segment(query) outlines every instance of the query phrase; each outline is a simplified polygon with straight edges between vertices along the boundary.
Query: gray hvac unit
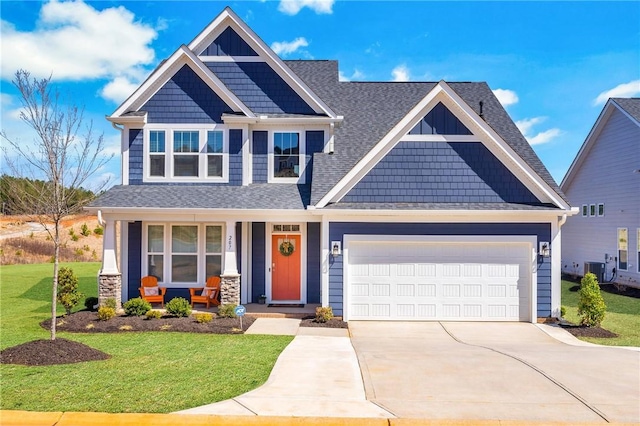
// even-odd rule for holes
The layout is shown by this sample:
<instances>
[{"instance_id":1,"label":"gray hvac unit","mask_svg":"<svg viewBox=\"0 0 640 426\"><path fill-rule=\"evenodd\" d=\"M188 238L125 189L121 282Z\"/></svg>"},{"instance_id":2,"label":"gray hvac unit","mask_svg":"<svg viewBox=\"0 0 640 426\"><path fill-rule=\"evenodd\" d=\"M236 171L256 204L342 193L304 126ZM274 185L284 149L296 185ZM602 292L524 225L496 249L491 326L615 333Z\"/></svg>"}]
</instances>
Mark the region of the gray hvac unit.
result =
<instances>
[{"instance_id":1,"label":"gray hvac unit","mask_svg":"<svg viewBox=\"0 0 640 426\"><path fill-rule=\"evenodd\" d=\"M605 268L605 264L601 262L584 262L584 275L591 273L595 274L599 283L602 284L604 281Z\"/></svg>"}]
</instances>

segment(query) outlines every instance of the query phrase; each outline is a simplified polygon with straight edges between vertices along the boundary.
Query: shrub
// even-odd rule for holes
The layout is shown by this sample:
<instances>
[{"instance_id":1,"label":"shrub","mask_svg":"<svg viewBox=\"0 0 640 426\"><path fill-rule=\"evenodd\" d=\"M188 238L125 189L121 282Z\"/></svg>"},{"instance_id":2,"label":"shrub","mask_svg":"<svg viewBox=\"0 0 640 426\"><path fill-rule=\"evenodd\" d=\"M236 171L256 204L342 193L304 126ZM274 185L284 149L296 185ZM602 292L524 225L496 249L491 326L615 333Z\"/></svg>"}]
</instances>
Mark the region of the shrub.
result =
<instances>
[{"instance_id":1,"label":"shrub","mask_svg":"<svg viewBox=\"0 0 640 426\"><path fill-rule=\"evenodd\" d=\"M69 236L74 236L75 234L75 232L73 228L70 228L68 232Z\"/></svg>"},{"instance_id":2,"label":"shrub","mask_svg":"<svg viewBox=\"0 0 640 426\"><path fill-rule=\"evenodd\" d=\"M106 321L114 317L115 317L116 313L115 309L107 306L101 306L98 310L98 319L102 321Z\"/></svg>"},{"instance_id":3,"label":"shrub","mask_svg":"<svg viewBox=\"0 0 640 426\"><path fill-rule=\"evenodd\" d=\"M123 307L125 311L126 315L133 316L141 316L145 315L149 311L150 311L152 307L150 303L140 297L136 297L131 299L124 303Z\"/></svg>"},{"instance_id":4,"label":"shrub","mask_svg":"<svg viewBox=\"0 0 640 426\"><path fill-rule=\"evenodd\" d=\"M99 300L97 297L87 297L85 300L84 305L87 310L92 311L94 310L96 305L98 304Z\"/></svg>"},{"instance_id":5,"label":"shrub","mask_svg":"<svg viewBox=\"0 0 640 426\"><path fill-rule=\"evenodd\" d=\"M225 318L236 318L235 309L237 305L233 304L226 304L218 307L218 316Z\"/></svg>"},{"instance_id":6,"label":"shrub","mask_svg":"<svg viewBox=\"0 0 640 426\"><path fill-rule=\"evenodd\" d=\"M560 315L563 319L566 315L566 308L563 304L560 309Z\"/></svg>"},{"instance_id":7,"label":"shrub","mask_svg":"<svg viewBox=\"0 0 640 426\"><path fill-rule=\"evenodd\" d=\"M196 322L201 323L208 323L212 321L213 317L214 316L210 313L206 312L202 313L199 313L195 314L195 316Z\"/></svg>"},{"instance_id":8,"label":"shrub","mask_svg":"<svg viewBox=\"0 0 640 426\"><path fill-rule=\"evenodd\" d=\"M81 232L80 230L81 235L86 236L90 235L90 231L86 223L83 223L81 227Z\"/></svg>"},{"instance_id":9,"label":"shrub","mask_svg":"<svg viewBox=\"0 0 640 426\"><path fill-rule=\"evenodd\" d=\"M102 227L98 226L93 230L93 231L95 235L99 235L99 236L103 235L104 231Z\"/></svg>"},{"instance_id":10,"label":"shrub","mask_svg":"<svg viewBox=\"0 0 640 426\"><path fill-rule=\"evenodd\" d=\"M191 307L189 303L186 299L181 297L171 299L166 305L165 308L167 312L171 315L178 317L188 317L191 313Z\"/></svg>"},{"instance_id":11,"label":"shrub","mask_svg":"<svg viewBox=\"0 0 640 426\"><path fill-rule=\"evenodd\" d=\"M158 310L149 310L146 314L146 318L150 320L153 319L160 319L162 316L162 312Z\"/></svg>"},{"instance_id":12,"label":"shrub","mask_svg":"<svg viewBox=\"0 0 640 426\"><path fill-rule=\"evenodd\" d=\"M76 306L84 296L83 294L78 291L78 277L73 272L72 268L61 267L58 274L57 293L57 300L64 306L67 315L71 314L72 308Z\"/></svg>"},{"instance_id":13,"label":"shrub","mask_svg":"<svg viewBox=\"0 0 640 426\"><path fill-rule=\"evenodd\" d=\"M91 247L90 249L89 245L84 245L82 248L83 250L89 252L87 251L91 251Z\"/></svg>"},{"instance_id":14,"label":"shrub","mask_svg":"<svg viewBox=\"0 0 640 426\"><path fill-rule=\"evenodd\" d=\"M590 327L599 326L604 318L606 310L606 306L600 290L596 276L592 273L588 273L581 279L581 287L579 291L578 314L580 316L582 325L586 325Z\"/></svg>"},{"instance_id":15,"label":"shrub","mask_svg":"<svg viewBox=\"0 0 640 426\"><path fill-rule=\"evenodd\" d=\"M84 255L84 251L82 249L78 248L76 249L75 250L75 255L79 257L82 257Z\"/></svg>"},{"instance_id":16,"label":"shrub","mask_svg":"<svg viewBox=\"0 0 640 426\"><path fill-rule=\"evenodd\" d=\"M75 234L74 233L71 237L71 239L75 242L77 242L79 240L79 236Z\"/></svg>"},{"instance_id":17,"label":"shrub","mask_svg":"<svg viewBox=\"0 0 640 426\"><path fill-rule=\"evenodd\" d=\"M317 307L316 310L315 322L324 323L325 323L334 317L334 315L331 307Z\"/></svg>"},{"instance_id":18,"label":"shrub","mask_svg":"<svg viewBox=\"0 0 640 426\"><path fill-rule=\"evenodd\" d=\"M114 311L115 311L117 304L115 298L109 298L105 300L103 306L105 306L114 309Z\"/></svg>"}]
</instances>

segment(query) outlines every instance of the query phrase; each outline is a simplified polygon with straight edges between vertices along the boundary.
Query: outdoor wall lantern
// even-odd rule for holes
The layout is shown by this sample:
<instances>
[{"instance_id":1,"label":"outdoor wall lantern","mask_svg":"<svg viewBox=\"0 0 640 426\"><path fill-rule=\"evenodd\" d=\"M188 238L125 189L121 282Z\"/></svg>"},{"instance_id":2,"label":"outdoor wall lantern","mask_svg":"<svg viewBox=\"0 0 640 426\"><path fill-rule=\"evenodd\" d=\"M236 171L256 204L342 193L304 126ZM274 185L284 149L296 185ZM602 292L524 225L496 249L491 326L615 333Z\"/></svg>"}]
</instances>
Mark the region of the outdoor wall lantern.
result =
<instances>
[{"instance_id":1,"label":"outdoor wall lantern","mask_svg":"<svg viewBox=\"0 0 640 426\"><path fill-rule=\"evenodd\" d=\"M334 257L338 257L341 253L341 242L339 241L332 241L331 245L332 249L331 252L333 256Z\"/></svg>"},{"instance_id":2,"label":"outdoor wall lantern","mask_svg":"<svg viewBox=\"0 0 640 426\"><path fill-rule=\"evenodd\" d=\"M539 253L538 251L539 256L544 257L549 257L550 255L550 246L549 242L539 242Z\"/></svg>"}]
</instances>

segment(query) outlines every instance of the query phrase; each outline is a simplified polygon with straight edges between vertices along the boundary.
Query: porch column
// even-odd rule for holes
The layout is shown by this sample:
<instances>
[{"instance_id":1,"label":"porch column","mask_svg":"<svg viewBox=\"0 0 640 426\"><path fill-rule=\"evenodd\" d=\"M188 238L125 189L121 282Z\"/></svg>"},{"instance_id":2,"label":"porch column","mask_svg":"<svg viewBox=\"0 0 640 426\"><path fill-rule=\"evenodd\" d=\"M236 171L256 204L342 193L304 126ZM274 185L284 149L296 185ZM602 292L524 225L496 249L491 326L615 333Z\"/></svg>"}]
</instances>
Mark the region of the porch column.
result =
<instances>
[{"instance_id":1,"label":"porch column","mask_svg":"<svg viewBox=\"0 0 640 426\"><path fill-rule=\"evenodd\" d=\"M102 267L99 273L98 280L98 295L99 305L103 305L107 299L111 298L115 299L117 309L121 309L122 289L122 277L117 265L116 232L116 222L113 220L99 220L104 229L103 238L103 248Z\"/></svg>"},{"instance_id":2,"label":"porch column","mask_svg":"<svg viewBox=\"0 0 640 426\"><path fill-rule=\"evenodd\" d=\"M329 259L330 255L329 228L329 221L323 216L321 224L321 296L321 305L325 307L329 306Z\"/></svg>"},{"instance_id":3,"label":"porch column","mask_svg":"<svg viewBox=\"0 0 640 426\"><path fill-rule=\"evenodd\" d=\"M230 304L240 305L240 275L237 269L236 234L236 221L226 221L226 231L224 243L225 249L225 256L222 274L221 275L221 305Z\"/></svg>"}]
</instances>

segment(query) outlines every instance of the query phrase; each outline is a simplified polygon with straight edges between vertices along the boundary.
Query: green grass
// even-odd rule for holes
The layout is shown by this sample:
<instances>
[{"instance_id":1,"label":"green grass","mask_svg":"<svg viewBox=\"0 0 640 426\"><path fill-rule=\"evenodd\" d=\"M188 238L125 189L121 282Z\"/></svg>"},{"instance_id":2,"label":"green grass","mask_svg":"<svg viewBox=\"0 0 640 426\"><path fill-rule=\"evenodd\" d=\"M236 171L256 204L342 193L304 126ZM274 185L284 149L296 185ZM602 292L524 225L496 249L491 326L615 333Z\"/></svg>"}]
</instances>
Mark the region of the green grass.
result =
<instances>
[{"instance_id":1,"label":"green grass","mask_svg":"<svg viewBox=\"0 0 640 426\"><path fill-rule=\"evenodd\" d=\"M580 338L589 342L605 345L626 346L640 346L640 299L608 293L603 291L602 294L607 308L604 321L602 322L601 327L617 334L620 337L614 338ZM576 289L580 287L578 283L562 280L562 304L566 307L567 311L565 318L569 321L578 324L580 320L577 313L577 309L579 296Z\"/></svg>"},{"instance_id":2,"label":"green grass","mask_svg":"<svg viewBox=\"0 0 640 426\"><path fill-rule=\"evenodd\" d=\"M291 336L221 335L163 332L151 333L93 334L57 333L61 337L81 342L111 355L110 360L56 366L32 367L0 364L1 382L0 393L2 409L45 411L158 412L162 413L180 410L231 398L255 388L265 382L278 356L291 340ZM0 266L0 349L33 340L49 338L49 332L38 325L50 315L51 279L53 268L52 264ZM96 274L99 268L97 263L68 263L80 279L80 290L87 296L97 296Z\"/></svg>"}]
</instances>

